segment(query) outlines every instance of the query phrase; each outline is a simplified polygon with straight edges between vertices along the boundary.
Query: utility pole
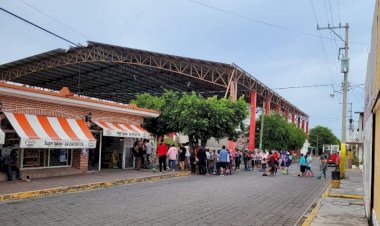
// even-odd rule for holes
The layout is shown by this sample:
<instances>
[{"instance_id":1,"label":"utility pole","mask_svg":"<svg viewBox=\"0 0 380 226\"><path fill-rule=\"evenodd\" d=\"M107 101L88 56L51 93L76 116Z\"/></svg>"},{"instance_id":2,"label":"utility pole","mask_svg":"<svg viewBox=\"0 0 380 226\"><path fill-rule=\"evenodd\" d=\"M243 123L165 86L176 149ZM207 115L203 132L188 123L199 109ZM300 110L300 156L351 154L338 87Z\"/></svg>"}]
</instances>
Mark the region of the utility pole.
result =
<instances>
[{"instance_id":1,"label":"utility pole","mask_svg":"<svg viewBox=\"0 0 380 226\"><path fill-rule=\"evenodd\" d=\"M329 24L328 27L320 28L318 24L317 26L317 30L325 30L327 29L331 31L340 39L344 42L344 55L342 60L341 58L341 72L342 72L344 76L343 83L343 93L342 116L342 136L341 141L340 164L340 177L343 178L345 177L346 159L346 124L347 102L348 80L349 63L348 52L349 47L348 46L348 38L349 24L347 23L343 27L340 23L339 26L332 26L332 28ZM345 37L344 39L337 34L334 30L335 29L342 29L344 28L345 30Z\"/></svg>"}]
</instances>

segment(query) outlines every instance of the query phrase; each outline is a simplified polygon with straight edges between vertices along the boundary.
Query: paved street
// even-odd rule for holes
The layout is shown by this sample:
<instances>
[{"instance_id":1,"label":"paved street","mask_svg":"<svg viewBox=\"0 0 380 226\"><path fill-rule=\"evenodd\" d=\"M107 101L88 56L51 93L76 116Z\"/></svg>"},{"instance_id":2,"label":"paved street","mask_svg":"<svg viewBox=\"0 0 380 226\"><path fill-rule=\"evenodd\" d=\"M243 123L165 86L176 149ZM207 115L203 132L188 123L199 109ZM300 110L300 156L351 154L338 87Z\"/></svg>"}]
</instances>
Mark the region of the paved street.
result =
<instances>
[{"instance_id":1,"label":"paved street","mask_svg":"<svg viewBox=\"0 0 380 226\"><path fill-rule=\"evenodd\" d=\"M327 182L318 180L314 178L302 178L295 176L293 171L290 175L285 175L274 177L264 177L258 172L246 172L242 171L232 176L192 176L155 182L150 182L97 190L10 202L0 204L0 219L1 225L293 225L319 193L323 190Z\"/></svg>"}]
</instances>

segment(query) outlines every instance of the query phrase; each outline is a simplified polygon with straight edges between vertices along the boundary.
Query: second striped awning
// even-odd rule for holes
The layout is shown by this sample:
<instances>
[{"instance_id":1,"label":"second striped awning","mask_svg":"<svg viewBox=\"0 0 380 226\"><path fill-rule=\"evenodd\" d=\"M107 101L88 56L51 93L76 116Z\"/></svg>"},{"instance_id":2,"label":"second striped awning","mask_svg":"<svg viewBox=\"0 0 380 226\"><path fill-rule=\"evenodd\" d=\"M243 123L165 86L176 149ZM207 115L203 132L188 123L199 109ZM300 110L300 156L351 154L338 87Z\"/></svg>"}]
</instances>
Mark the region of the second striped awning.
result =
<instances>
[{"instance_id":1,"label":"second striped awning","mask_svg":"<svg viewBox=\"0 0 380 226\"><path fill-rule=\"evenodd\" d=\"M136 125L124 123L117 123L98 121L93 121L94 123L103 129L103 136L121 137L142 138L150 138L149 133L139 125Z\"/></svg>"},{"instance_id":2,"label":"second striped awning","mask_svg":"<svg viewBox=\"0 0 380 226\"><path fill-rule=\"evenodd\" d=\"M70 119L59 117L51 117L39 115L30 115L18 113L13 113L5 112L5 114L10 123L20 138L20 148L65 148L69 149L80 148L96 148L96 141L86 124L83 120Z\"/></svg>"}]
</instances>

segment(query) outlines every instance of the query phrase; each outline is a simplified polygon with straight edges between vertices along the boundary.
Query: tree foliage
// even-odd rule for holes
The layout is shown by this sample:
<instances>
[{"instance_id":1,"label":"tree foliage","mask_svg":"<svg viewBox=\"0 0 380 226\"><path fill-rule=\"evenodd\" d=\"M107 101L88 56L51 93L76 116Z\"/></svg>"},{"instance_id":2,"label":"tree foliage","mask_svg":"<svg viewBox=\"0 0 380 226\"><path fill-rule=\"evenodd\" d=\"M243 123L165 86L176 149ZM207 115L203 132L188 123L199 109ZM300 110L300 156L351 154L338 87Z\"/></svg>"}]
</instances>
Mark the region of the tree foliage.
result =
<instances>
[{"instance_id":1,"label":"tree foliage","mask_svg":"<svg viewBox=\"0 0 380 226\"><path fill-rule=\"evenodd\" d=\"M265 115L264 118L263 141L262 144L264 149L270 149L281 150L286 149L288 150L301 148L305 142L306 136L304 132L293 124L288 122L284 117L280 115L275 113L276 114ZM255 138L255 143L259 144L260 137L261 121L263 116L260 116L256 122L256 126L257 130Z\"/></svg>"},{"instance_id":2,"label":"tree foliage","mask_svg":"<svg viewBox=\"0 0 380 226\"><path fill-rule=\"evenodd\" d=\"M309 141L312 147L313 145L315 148L316 146L319 154L320 152L321 154L322 150L323 144L338 144L340 143L339 139L335 136L329 128L321 126L317 126L317 127L311 129L309 133ZM318 147L317 147L317 143L318 143Z\"/></svg>"},{"instance_id":3,"label":"tree foliage","mask_svg":"<svg viewBox=\"0 0 380 226\"><path fill-rule=\"evenodd\" d=\"M142 94L137 96L131 103L141 107L153 109L160 111L160 116L156 118L148 118L144 120L144 128L156 136L164 135L170 132L181 132L188 135L190 143L197 143L200 141L205 146L206 141L212 137L219 139L227 137L231 140L236 140L238 135L236 131L248 114L247 107L244 97L240 97L235 103L229 99L225 98L218 99L216 96L208 98L205 98L193 92L190 94L185 93L181 94L171 91L166 91L163 95L159 97L148 94Z\"/></svg>"}]
</instances>

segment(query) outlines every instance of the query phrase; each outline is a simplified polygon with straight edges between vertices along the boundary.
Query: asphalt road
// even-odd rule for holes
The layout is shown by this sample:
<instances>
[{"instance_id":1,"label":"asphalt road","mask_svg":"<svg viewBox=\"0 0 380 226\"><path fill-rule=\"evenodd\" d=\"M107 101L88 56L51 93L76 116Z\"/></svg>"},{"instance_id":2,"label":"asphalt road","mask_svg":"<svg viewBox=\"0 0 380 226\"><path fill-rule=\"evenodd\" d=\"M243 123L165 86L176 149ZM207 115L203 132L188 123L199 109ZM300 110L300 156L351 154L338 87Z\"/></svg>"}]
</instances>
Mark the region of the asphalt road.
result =
<instances>
[{"instance_id":1,"label":"asphalt road","mask_svg":"<svg viewBox=\"0 0 380 226\"><path fill-rule=\"evenodd\" d=\"M258 172L247 172L243 171L231 176L191 176L155 182L150 182L89 191L2 203L0 205L0 225L135 225L293 225L328 183L314 178L302 178L294 176L295 172L291 172L290 175L281 175L274 177L264 177Z\"/></svg>"}]
</instances>

